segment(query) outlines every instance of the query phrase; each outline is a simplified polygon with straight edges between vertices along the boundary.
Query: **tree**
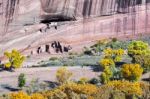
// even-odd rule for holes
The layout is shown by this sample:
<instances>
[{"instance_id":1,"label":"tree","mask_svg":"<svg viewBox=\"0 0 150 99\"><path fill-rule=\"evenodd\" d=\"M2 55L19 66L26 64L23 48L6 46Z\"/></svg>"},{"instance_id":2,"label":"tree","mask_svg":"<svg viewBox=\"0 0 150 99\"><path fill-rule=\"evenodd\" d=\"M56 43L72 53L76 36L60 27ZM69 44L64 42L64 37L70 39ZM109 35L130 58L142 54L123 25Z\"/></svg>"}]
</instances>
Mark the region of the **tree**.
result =
<instances>
[{"instance_id":1,"label":"tree","mask_svg":"<svg viewBox=\"0 0 150 99\"><path fill-rule=\"evenodd\" d=\"M12 50L12 52L5 52L4 55L8 58L8 62L4 64L4 68L7 69L13 70L11 69L15 68L13 69L17 68L20 68L22 64L25 59L26 58L22 55L21 54L20 52L16 50Z\"/></svg>"}]
</instances>

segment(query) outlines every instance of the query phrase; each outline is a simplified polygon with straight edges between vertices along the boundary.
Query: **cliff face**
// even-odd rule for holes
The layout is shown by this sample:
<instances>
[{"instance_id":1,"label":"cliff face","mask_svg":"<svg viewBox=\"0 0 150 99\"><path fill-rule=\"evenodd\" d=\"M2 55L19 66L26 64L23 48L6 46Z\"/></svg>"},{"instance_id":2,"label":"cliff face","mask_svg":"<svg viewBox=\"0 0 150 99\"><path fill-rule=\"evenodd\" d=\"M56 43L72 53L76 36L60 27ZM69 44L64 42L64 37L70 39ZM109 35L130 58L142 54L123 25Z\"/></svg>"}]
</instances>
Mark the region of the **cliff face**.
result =
<instances>
[{"instance_id":1,"label":"cliff face","mask_svg":"<svg viewBox=\"0 0 150 99\"><path fill-rule=\"evenodd\" d=\"M4 36L8 32L16 31L16 30L21 28L23 26L27 24L34 24L36 20L35 19L39 20L40 12L40 1L38 0L0 0L0 27L1 25L0 30L0 36Z\"/></svg>"},{"instance_id":2,"label":"cliff face","mask_svg":"<svg viewBox=\"0 0 150 99\"><path fill-rule=\"evenodd\" d=\"M12 44L11 40L7 47L9 48L13 48L13 46L19 47L20 49L32 44L34 42L35 46L39 44L45 44L53 40L60 40L65 41L70 43L75 42L93 41L103 37L113 37L113 36L117 37L122 36L122 37L126 36L137 35L143 33L150 33L150 0L0 0L0 26L1 24L0 31L0 45L3 41L1 39L5 39L4 35L8 35L7 39L11 39L16 36L20 39L18 40L15 39ZM59 23L59 21L66 21L66 19L68 24L58 26L58 29L56 30L51 29L44 33L43 34L39 33L40 36L38 38L34 38L35 36L29 36L30 34L36 34L41 27L41 26L35 28L35 24L37 25L41 25L40 22L45 22L56 21ZM26 26L29 26L30 30L26 32L25 31ZM25 35L30 37L25 39ZM21 39L23 44L19 44ZM54 32L55 36L51 36ZM24 32L17 31L19 30L24 31ZM3 46L4 50L7 48Z\"/></svg>"},{"instance_id":3,"label":"cliff face","mask_svg":"<svg viewBox=\"0 0 150 99\"><path fill-rule=\"evenodd\" d=\"M147 5L150 1L150 0L0 0L0 16L1 20L3 17L3 23L2 21L0 22L2 27L5 33L8 28L8 25L14 21L15 25L19 25L31 23L34 23L35 20L39 22L41 20L64 20L86 18L96 17L103 16L108 16L120 13L135 13L139 11L141 9L137 9L136 10L137 6L143 5Z\"/></svg>"},{"instance_id":4,"label":"cliff face","mask_svg":"<svg viewBox=\"0 0 150 99\"><path fill-rule=\"evenodd\" d=\"M144 4L148 4L146 3L150 2L149 0L116 0L41 0L42 5L42 9L45 14L45 16L52 16L57 15L54 17L59 16L68 17L72 18L77 17L85 17L83 18L92 17L103 16L110 15L118 13L127 13L131 12L132 8L139 5Z\"/></svg>"}]
</instances>

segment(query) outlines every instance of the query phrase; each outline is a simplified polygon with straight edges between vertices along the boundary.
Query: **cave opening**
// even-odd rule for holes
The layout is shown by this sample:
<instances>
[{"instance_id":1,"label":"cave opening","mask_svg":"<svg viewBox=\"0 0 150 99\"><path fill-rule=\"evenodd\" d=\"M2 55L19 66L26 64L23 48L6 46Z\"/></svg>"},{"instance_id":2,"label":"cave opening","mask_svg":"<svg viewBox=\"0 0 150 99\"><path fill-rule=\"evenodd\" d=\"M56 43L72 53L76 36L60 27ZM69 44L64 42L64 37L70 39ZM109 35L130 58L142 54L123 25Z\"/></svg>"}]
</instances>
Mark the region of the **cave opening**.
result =
<instances>
[{"instance_id":1,"label":"cave opening","mask_svg":"<svg viewBox=\"0 0 150 99\"><path fill-rule=\"evenodd\" d=\"M41 18L40 23L45 23L43 24L54 22L59 22L72 21L76 21L76 17L72 16L74 17L61 16L43 16L45 17Z\"/></svg>"}]
</instances>

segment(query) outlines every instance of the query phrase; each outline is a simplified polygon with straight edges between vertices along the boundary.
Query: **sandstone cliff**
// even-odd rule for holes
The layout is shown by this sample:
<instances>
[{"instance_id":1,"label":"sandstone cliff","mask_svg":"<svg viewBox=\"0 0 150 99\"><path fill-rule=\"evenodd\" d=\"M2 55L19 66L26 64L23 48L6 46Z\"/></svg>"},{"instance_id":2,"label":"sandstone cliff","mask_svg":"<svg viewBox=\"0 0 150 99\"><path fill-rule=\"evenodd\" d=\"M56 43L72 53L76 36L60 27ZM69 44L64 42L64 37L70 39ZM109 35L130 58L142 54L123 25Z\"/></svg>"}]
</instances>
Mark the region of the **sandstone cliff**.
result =
<instances>
[{"instance_id":1,"label":"sandstone cliff","mask_svg":"<svg viewBox=\"0 0 150 99\"><path fill-rule=\"evenodd\" d=\"M150 0L0 0L0 26L1 24L0 31L0 48L1 46L0 53L1 53L5 50L15 48L19 49L23 49L27 48L31 45L34 49L39 45L44 45L51 42L51 41L58 40L64 43L64 42L69 44L78 43L82 43L88 41L95 41L101 38L107 37L118 37L123 36L121 37L132 36L137 35L143 33L150 33ZM52 28L41 34L39 30L47 25L40 23L42 22L50 22L52 21L58 22L59 25L57 30Z\"/></svg>"}]
</instances>

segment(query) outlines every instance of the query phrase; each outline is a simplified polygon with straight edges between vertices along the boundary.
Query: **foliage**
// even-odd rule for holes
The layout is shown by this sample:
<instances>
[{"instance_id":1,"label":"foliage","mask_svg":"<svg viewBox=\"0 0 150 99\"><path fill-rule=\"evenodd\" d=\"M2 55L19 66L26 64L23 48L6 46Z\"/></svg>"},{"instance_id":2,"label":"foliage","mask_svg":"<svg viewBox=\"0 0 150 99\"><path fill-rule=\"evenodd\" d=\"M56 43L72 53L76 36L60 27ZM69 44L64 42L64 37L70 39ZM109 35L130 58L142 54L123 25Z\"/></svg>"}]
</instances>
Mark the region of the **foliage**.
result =
<instances>
[{"instance_id":1,"label":"foliage","mask_svg":"<svg viewBox=\"0 0 150 99\"><path fill-rule=\"evenodd\" d=\"M11 93L10 95L10 99L30 99L30 96L27 94L21 91L17 92L19 93Z\"/></svg>"},{"instance_id":2,"label":"foliage","mask_svg":"<svg viewBox=\"0 0 150 99\"><path fill-rule=\"evenodd\" d=\"M9 62L8 61L5 65L4 64L5 68L10 69L15 68L19 68L22 64L25 59L25 57L23 55L22 56L20 52L16 50L12 50L12 52L5 52L4 55L8 58Z\"/></svg>"},{"instance_id":3,"label":"foliage","mask_svg":"<svg viewBox=\"0 0 150 99\"><path fill-rule=\"evenodd\" d=\"M70 83L66 83L68 84L63 84L63 85L55 89L48 91L42 92L43 96L49 99L84 99L81 97L92 97L96 94L97 90L97 87L93 85L89 84L82 84ZM86 99L90 99L88 98L83 98ZM75 97L77 98L72 98Z\"/></svg>"},{"instance_id":4,"label":"foliage","mask_svg":"<svg viewBox=\"0 0 150 99\"><path fill-rule=\"evenodd\" d=\"M45 83L41 83L40 84L39 79L33 79L28 86L23 89L29 94L34 93L45 90L48 90L49 89L48 85Z\"/></svg>"},{"instance_id":5,"label":"foliage","mask_svg":"<svg viewBox=\"0 0 150 99\"><path fill-rule=\"evenodd\" d=\"M150 99L150 84L143 82L141 82L140 85L142 89L143 94L142 95L142 99Z\"/></svg>"},{"instance_id":6,"label":"foliage","mask_svg":"<svg viewBox=\"0 0 150 99\"><path fill-rule=\"evenodd\" d=\"M135 55L134 58L135 63L137 63L141 65L143 67L144 71L145 72L146 72L150 71L150 54L148 55Z\"/></svg>"},{"instance_id":7,"label":"foliage","mask_svg":"<svg viewBox=\"0 0 150 99\"><path fill-rule=\"evenodd\" d=\"M100 65L104 68L108 67L106 66L113 67L115 66L115 64L113 60L108 58L109 59L105 58L100 60Z\"/></svg>"},{"instance_id":8,"label":"foliage","mask_svg":"<svg viewBox=\"0 0 150 99\"><path fill-rule=\"evenodd\" d=\"M128 46L128 51L129 57L130 55L133 59L134 55L147 55L149 52L148 45L149 44L142 41L132 41Z\"/></svg>"},{"instance_id":9,"label":"foliage","mask_svg":"<svg viewBox=\"0 0 150 99\"><path fill-rule=\"evenodd\" d=\"M70 83L66 83L54 89L40 92L34 93L30 95L30 96L23 92L13 93L10 94L10 99L149 99L150 95L150 85L142 82L138 82L120 81L110 81L110 82L104 85L98 87L94 85L88 84L79 84L71 82Z\"/></svg>"},{"instance_id":10,"label":"foliage","mask_svg":"<svg viewBox=\"0 0 150 99\"><path fill-rule=\"evenodd\" d=\"M122 71L122 76L126 79L130 81L138 81L142 75L143 71L143 70L139 64L125 64L122 66L121 73Z\"/></svg>"},{"instance_id":11,"label":"foliage","mask_svg":"<svg viewBox=\"0 0 150 99\"><path fill-rule=\"evenodd\" d=\"M80 78L80 80L78 82L78 83L83 84L84 84L88 83L89 79L84 77Z\"/></svg>"},{"instance_id":12,"label":"foliage","mask_svg":"<svg viewBox=\"0 0 150 99\"><path fill-rule=\"evenodd\" d=\"M31 95L31 99L46 99L42 94L38 93L35 93Z\"/></svg>"},{"instance_id":13,"label":"foliage","mask_svg":"<svg viewBox=\"0 0 150 99\"><path fill-rule=\"evenodd\" d=\"M21 73L18 78L18 87L22 88L23 87L25 86L26 82L25 74Z\"/></svg>"},{"instance_id":14,"label":"foliage","mask_svg":"<svg viewBox=\"0 0 150 99\"><path fill-rule=\"evenodd\" d=\"M104 40L100 40L94 45L90 47L94 50L95 50L96 53L101 52L105 49L107 44L109 41L108 39L102 39Z\"/></svg>"},{"instance_id":15,"label":"foliage","mask_svg":"<svg viewBox=\"0 0 150 99\"><path fill-rule=\"evenodd\" d=\"M63 67L62 67L58 69L56 75L56 77L59 83L62 84L68 82L68 81L72 76L73 75L72 72L68 71L67 68Z\"/></svg>"},{"instance_id":16,"label":"foliage","mask_svg":"<svg viewBox=\"0 0 150 99\"><path fill-rule=\"evenodd\" d=\"M104 70L100 76L101 80L101 83L108 83L110 80L111 77L112 79L113 73L109 67L107 65Z\"/></svg>"},{"instance_id":17,"label":"foliage","mask_svg":"<svg viewBox=\"0 0 150 99\"><path fill-rule=\"evenodd\" d=\"M131 98L132 96L141 97L142 95L142 89L139 82L135 82L123 81L112 81L108 83L107 84L102 86L98 89L98 93L95 97L95 99L132 99L130 98L126 98L130 96Z\"/></svg>"},{"instance_id":18,"label":"foliage","mask_svg":"<svg viewBox=\"0 0 150 99\"><path fill-rule=\"evenodd\" d=\"M122 49L112 50L114 49L108 48L104 50L104 54L105 58L109 58L113 60L114 62L118 62L121 61L122 57L124 53L124 50Z\"/></svg>"},{"instance_id":19,"label":"foliage","mask_svg":"<svg viewBox=\"0 0 150 99\"><path fill-rule=\"evenodd\" d=\"M124 53L124 50L120 49L114 50L110 48L108 48L104 50L104 58L100 60L100 64L104 69L104 70L100 77L101 78L101 82L103 83L107 83L111 80L109 79L119 79L120 75L120 72L118 68L116 68L115 64L116 62L120 62Z\"/></svg>"},{"instance_id":20,"label":"foliage","mask_svg":"<svg viewBox=\"0 0 150 99\"><path fill-rule=\"evenodd\" d=\"M107 43L106 47L109 47L113 49L121 49L119 48L123 49L127 49L127 47L129 43L128 41L120 41L113 39L115 40L110 41L112 42Z\"/></svg>"}]
</instances>

